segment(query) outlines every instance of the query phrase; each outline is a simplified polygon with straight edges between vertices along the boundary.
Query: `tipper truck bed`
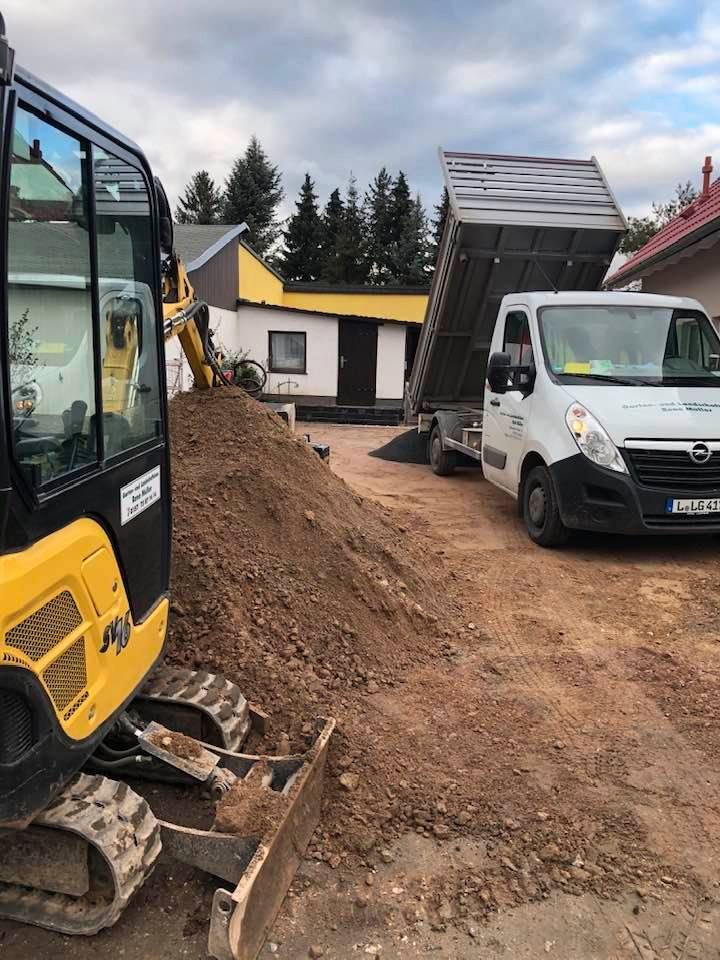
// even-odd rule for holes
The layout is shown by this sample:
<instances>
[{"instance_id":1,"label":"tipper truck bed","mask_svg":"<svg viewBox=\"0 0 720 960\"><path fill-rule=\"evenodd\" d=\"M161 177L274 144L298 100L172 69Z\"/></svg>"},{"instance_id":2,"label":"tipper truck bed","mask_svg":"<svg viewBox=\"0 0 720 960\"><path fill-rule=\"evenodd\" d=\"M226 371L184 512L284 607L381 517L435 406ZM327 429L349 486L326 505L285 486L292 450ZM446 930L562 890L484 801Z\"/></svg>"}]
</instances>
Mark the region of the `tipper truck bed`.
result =
<instances>
[{"instance_id":1,"label":"tipper truck bed","mask_svg":"<svg viewBox=\"0 0 720 960\"><path fill-rule=\"evenodd\" d=\"M482 407L487 358L500 302L505 294L527 291L598 290L628 225L595 158L586 161L439 151L450 206L416 356L406 395L406 414L412 416L445 408Z\"/></svg>"}]
</instances>

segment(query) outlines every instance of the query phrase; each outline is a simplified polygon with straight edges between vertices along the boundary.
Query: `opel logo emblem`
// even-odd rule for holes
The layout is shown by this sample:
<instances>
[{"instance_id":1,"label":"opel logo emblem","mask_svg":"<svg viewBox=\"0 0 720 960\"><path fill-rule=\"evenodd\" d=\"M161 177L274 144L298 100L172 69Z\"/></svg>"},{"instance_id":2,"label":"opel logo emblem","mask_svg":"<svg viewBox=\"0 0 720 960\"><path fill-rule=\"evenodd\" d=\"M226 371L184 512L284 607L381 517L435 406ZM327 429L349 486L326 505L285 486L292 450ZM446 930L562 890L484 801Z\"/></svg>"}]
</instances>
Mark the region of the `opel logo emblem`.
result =
<instances>
[{"instance_id":1,"label":"opel logo emblem","mask_svg":"<svg viewBox=\"0 0 720 960\"><path fill-rule=\"evenodd\" d=\"M689 452L690 457L693 462L700 465L708 462L712 455L712 452L706 444L701 442L698 442L693 445Z\"/></svg>"}]
</instances>

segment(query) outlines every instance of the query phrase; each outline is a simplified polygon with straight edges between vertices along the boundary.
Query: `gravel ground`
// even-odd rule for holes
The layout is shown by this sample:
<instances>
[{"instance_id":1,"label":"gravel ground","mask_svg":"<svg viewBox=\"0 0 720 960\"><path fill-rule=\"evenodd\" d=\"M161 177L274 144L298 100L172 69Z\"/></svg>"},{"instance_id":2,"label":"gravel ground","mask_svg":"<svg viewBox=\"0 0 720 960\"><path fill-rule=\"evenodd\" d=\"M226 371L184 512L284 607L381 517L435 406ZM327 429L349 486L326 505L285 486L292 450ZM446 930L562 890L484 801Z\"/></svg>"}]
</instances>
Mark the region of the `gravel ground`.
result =
<instances>
[{"instance_id":1,"label":"gravel ground","mask_svg":"<svg viewBox=\"0 0 720 960\"><path fill-rule=\"evenodd\" d=\"M445 601L435 628L438 644L426 657L405 655L401 676L386 684L381 669L344 693L350 733L329 763L327 792L327 824L350 829L352 844L328 830L311 847L264 953L288 959L360 956L466 958L546 956L563 960L719 958L720 927L717 912L720 823L720 649L717 629L720 579L716 539L629 539L581 536L560 552L544 552L527 541L512 501L488 485L476 469L437 479L415 456L402 429L317 425L311 433L332 446L332 468L357 493L395 514L414 547L425 544L424 569L413 589L425 586L430 615L434 593L426 572L435 568ZM10 924L0 925L0 956L108 960L121 956L151 960L205 957L205 926L213 885L193 871L165 861L115 928L89 941L74 941ZM357 774L370 814L362 824L361 804L351 804L338 783L347 770ZM353 741L364 732L369 752L353 751ZM391 796L379 807L376 779ZM364 729L354 723L359 703L364 707ZM322 508L313 505L314 520L323 523ZM378 756L377 770L362 766ZM362 848L363 826L371 839ZM425 637L427 619L416 628ZM392 647L392 617L386 642Z\"/></svg>"}]
</instances>

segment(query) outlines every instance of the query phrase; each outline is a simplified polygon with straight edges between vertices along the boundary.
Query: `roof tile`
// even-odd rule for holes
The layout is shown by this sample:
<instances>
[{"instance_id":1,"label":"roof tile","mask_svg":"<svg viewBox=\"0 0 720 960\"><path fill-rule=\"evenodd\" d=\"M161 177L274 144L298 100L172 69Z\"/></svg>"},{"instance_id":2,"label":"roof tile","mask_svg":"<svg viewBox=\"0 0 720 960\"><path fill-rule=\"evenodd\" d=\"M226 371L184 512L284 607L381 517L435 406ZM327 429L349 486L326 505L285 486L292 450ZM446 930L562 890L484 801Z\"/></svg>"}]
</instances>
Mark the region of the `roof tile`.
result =
<instances>
[{"instance_id":1,"label":"roof tile","mask_svg":"<svg viewBox=\"0 0 720 960\"><path fill-rule=\"evenodd\" d=\"M691 237L694 233L714 220L720 218L720 177L710 185L707 194L701 195L688 207L656 233L644 246L637 251L605 282L610 286L629 274L633 274L645 262L656 257L664 251L669 249L685 238Z\"/></svg>"}]
</instances>

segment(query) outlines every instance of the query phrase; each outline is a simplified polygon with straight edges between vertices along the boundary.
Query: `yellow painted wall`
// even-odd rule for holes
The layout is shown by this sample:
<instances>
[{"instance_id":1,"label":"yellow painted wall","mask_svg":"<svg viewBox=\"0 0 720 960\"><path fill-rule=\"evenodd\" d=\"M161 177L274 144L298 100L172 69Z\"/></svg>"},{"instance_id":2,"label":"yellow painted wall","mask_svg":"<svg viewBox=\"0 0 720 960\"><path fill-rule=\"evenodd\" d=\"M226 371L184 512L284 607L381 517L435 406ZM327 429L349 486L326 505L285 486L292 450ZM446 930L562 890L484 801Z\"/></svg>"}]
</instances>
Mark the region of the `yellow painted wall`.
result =
<instances>
[{"instance_id":1,"label":"yellow painted wall","mask_svg":"<svg viewBox=\"0 0 720 960\"><path fill-rule=\"evenodd\" d=\"M428 298L425 294L317 292L284 291L282 281L258 258L246 248L239 245L239 297L247 301L344 316L361 316L402 321L423 322Z\"/></svg>"},{"instance_id":2,"label":"yellow painted wall","mask_svg":"<svg viewBox=\"0 0 720 960\"><path fill-rule=\"evenodd\" d=\"M401 294L387 293L383 294L347 293L322 293L285 291L283 302L284 306L348 316L361 316L408 321L423 322L427 301L427 295L415 294Z\"/></svg>"},{"instance_id":3,"label":"yellow painted wall","mask_svg":"<svg viewBox=\"0 0 720 960\"><path fill-rule=\"evenodd\" d=\"M283 283L264 263L245 247L239 244L239 297L259 303L266 303L279 306L283 305Z\"/></svg>"}]
</instances>

